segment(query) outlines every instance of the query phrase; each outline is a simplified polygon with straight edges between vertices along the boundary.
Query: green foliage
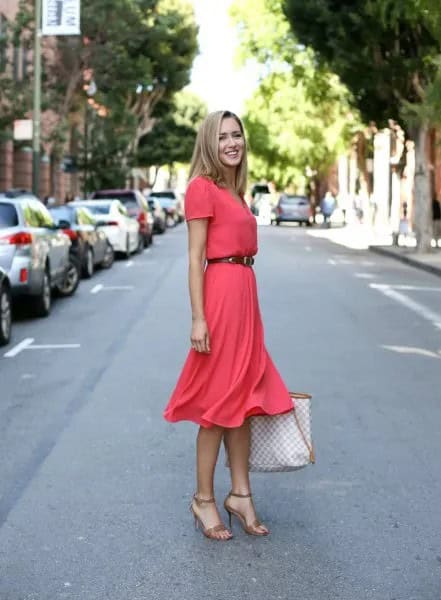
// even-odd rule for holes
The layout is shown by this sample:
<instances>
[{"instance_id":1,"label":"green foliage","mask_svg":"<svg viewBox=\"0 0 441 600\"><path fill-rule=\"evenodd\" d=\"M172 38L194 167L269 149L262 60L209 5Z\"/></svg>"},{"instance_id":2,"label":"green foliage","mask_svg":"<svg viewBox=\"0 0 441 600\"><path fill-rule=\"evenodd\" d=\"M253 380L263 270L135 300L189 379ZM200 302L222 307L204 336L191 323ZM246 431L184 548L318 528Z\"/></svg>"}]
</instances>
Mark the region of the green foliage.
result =
<instances>
[{"instance_id":1,"label":"green foliage","mask_svg":"<svg viewBox=\"0 0 441 600\"><path fill-rule=\"evenodd\" d=\"M3 29L0 33L0 54L4 59L4 63L0 65L0 142L12 137L12 126L15 119L24 118L32 105L32 91L29 80L25 78L20 80L15 79L13 65L14 55L11 50L20 46L28 49L30 45L29 17L31 4L31 0L20 0L16 21L5 24Z\"/></svg>"},{"instance_id":2,"label":"green foliage","mask_svg":"<svg viewBox=\"0 0 441 600\"><path fill-rule=\"evenodd\" d=\"M111 171L109 164L119 163L118 170L126 173L140 137L151 128L152 112L159 101L166 102L189 82L192 64L197 51L197 29L192 8L186 0L96 0L82 3L81 24L82 36L60 36L56 38L43 38L43 73L42 110L51 109L57 116L51 129L43 134L43 142L48 144L54 152L59 152L64 148L68 130L83 129L82 119L88 97L83 88L85 82L84 75L88 74L96 84L97 90L93 97L94 101L106 109L107 117L103 121L90 108L91 117L88 124L90 143L80 139L79 147L82 152L87 144L91 159L87 162L84 155L79 157L79 165L89 162L91 177L106 178ZM22 82L25 91L20 96L17 82L5 82L1 79L2 99L8 91L5 102L1 102L0 127L5 128L18 116L23 116L31 107L31 88L29 79ZM32 39L34 30L33 15L34 3L30 0L22 0L13 35ZM107 159L103 154L111 149L113 155Z\"/></svg>"},{"instance_id":3,"label":"green foliage","mask_svg":"<svg viewBox=\"0 0 441 600\"><path fill-rule=\"evenodd\" d=\"M383 125L388 119L399 114L405 103L418 104L424 100L426 87L434 80L437 69L434 59L440 51L440 45L424 18L419 1L388 2L388 0L346 0L340 3L333 0L284 0L286 14L295 34L302 43L313 48L321 62L333 70L352 92L354 103L367 121L374 120Z\"/></svg>"},{"instance_id":4,"label":"green foliage","mask_svg":"<svg viewBox=\"0 0 441 600\"><path fill-rule=\"evenodd\" d=\"M141 138L136 161L141 167L171 165L176 162L185 163L190 161L195 140L197 128L207 113L207 107L197 96L187 91L176 94L173 103L167 106L165 115L158 119L151 131Z\"/></svg>"},{"instance_id":5,"label":"green foliage","mask_svg":"<svg viewBox=\"0 0 441 600\"><path fill-rule=\"evenodd\" d=\"M357 112L350 110L348 92L335 76L318 63L313 52L298 43L282 10L282 0L244 0L233 5L232 14L237 26L241 42L240 60L245 63L251 60L258 61L262 68L262 76L260 85L246 105L244 120L249 135L250 155L250 173L252 178L272 180L281 188L293 183L294 187L304 187L308 176L320 177L325 175L358 123Z\"/></svg>"}]
</instances>

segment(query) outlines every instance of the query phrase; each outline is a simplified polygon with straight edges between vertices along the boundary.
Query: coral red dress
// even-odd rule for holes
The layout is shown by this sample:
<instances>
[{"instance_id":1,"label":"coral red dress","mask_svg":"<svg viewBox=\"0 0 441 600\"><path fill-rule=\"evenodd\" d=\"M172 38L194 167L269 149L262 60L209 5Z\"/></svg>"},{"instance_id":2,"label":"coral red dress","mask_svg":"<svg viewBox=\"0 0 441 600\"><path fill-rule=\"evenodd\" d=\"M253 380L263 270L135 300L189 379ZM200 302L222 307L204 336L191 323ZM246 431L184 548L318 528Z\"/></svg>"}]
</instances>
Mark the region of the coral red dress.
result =
<instances>
[{"instance_id":1,"label":"coral red dress","mask_svg":"<svg viewBox=\"0 0 441 600\"><path fill-rule=\"evenodd\" d=\"M279 414L292 409L293 404L286 387L265 348L263 329L258 301L255 275L252 267L239 264L214 263L207 266L204 276L204 296L205 314L210 338L211 354L203 354L191 349L172 395L164 413L164 418L171 422L186 420L192 421L204 427L217 425L229 428L239 427L250 415ZM197 177L189 183L185 199L186 220L208 218L206 253L207 259L233 256L254 256L257 252L257 222L246 204L242 204L231 195L229 191L202 177Z\"/></svg>"}]
</instances>

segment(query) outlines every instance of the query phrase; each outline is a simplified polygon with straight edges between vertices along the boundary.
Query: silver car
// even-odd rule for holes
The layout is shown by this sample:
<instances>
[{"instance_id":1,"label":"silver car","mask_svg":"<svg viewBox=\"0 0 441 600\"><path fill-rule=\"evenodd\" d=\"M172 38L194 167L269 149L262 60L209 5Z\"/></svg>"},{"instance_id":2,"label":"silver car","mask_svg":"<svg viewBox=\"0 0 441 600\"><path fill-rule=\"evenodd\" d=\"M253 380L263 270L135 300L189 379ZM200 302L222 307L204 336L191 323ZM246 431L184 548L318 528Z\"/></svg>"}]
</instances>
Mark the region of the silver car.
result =
<instances>
[{"instance_id":1,"label":"silver car","mask_svg":"<svg viewBox=\"0 0 441 600\"><path fill-rule=\"evenodd\" d=\"M33 194L20 192L0 193L0 265L8 274L13 296L25 296L35 316L48 316L51 306L51 289L63 284L69 265L70 238L58 229L46 207Z\"/></svg>"}]
</instances>

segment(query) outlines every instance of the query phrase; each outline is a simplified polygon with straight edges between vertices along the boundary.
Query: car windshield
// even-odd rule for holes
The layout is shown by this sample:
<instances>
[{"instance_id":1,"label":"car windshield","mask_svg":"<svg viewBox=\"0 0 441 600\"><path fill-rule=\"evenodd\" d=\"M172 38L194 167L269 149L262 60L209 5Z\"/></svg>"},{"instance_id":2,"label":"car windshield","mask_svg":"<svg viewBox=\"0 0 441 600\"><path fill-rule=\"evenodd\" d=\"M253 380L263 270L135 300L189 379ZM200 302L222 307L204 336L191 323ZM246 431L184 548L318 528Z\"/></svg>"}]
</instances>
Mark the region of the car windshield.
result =
<instances>
[{"instance_id":1,"label":"car windshield","mask_svg":"<svg viewBox=\"0 0 441 600\"><path fill-rule=\"evenodd\" d=\"M151 192L150 197L161 199L165 199L174 200L176 199L174 192L170 191L159 191L155 192Z\"/></svg>"},{"instance_id":2,"label":"car windshield","mask_svg":"<svg viewBox=\"0 0 441 600\"><path fill-rule=\"evenodd\" d=\"M18 225L18 216L17 211L14 205L7 203L0 203L0 229L3 228L14 227Z\"/></svg>"},{"instance_id":3,"label":"car windshield","mask_svg":"<svg viewBox=\"0 0 441 600\"><path fill-rule=\"evenodd\" d=\"M50 211L55 220L59 221L62 220L68 221L70 222L74 220L73 209L65 206L62 206L58 207L50 208Z\"/></svg>"},{"instance_id":4,"label":"car windshield","mask_svg":"<svg viewBox=\"0 0 441 600\"><path fill-rule=\"evenodd\" d=\"M108 192L101 194L99 192L95 192L94 196L96 199L100 198L111 199L115 199L119 200L127 207L137 207L136 196L131 192Z\"/></svg>"},{"instance_id":5,"label":"car windshield","mask_svg":"<svg viewBox=\"0 0 441 600\"><path fill-rule=\"evenodd\" d=\"M306 197L294 196L283 196L280 200L281 203L286 204L303 204L308 202L308 200Z\"/></svg>"},{"instance_id":6,"label":"car windshield","mask_svg":"<svg viewBox=\"0 0 441 600\"><path fill-rule=\"evenodd\" d=\"M95 203L97 204L92 203L85 205L87 208L91 213L100 215L105 214L109 214L111 208L111 204L110 202L108 203Z\"/></svg>"}]
</instances>

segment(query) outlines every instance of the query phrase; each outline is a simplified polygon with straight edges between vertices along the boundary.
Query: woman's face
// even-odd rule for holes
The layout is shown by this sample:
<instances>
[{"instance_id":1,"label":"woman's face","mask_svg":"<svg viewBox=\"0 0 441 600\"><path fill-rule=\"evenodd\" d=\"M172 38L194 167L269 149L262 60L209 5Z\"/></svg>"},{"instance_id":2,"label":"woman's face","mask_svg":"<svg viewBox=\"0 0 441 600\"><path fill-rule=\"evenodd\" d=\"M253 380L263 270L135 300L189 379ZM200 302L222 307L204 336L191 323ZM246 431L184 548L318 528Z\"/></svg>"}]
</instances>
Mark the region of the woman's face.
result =
<instances>
[{"instance_id":1,"label":"woman's face","mask_svg":"<svg viewBox=\"0 0 441 600\"><path fill-rule=\"evenodd\" d=\"M240 165L244 153L245 141L238 122L232 117L227 117L222 120L219 135L218 153L219 159L223 166L229 169L232 168L234 169Z\"/></svg>"}]
</instances>

